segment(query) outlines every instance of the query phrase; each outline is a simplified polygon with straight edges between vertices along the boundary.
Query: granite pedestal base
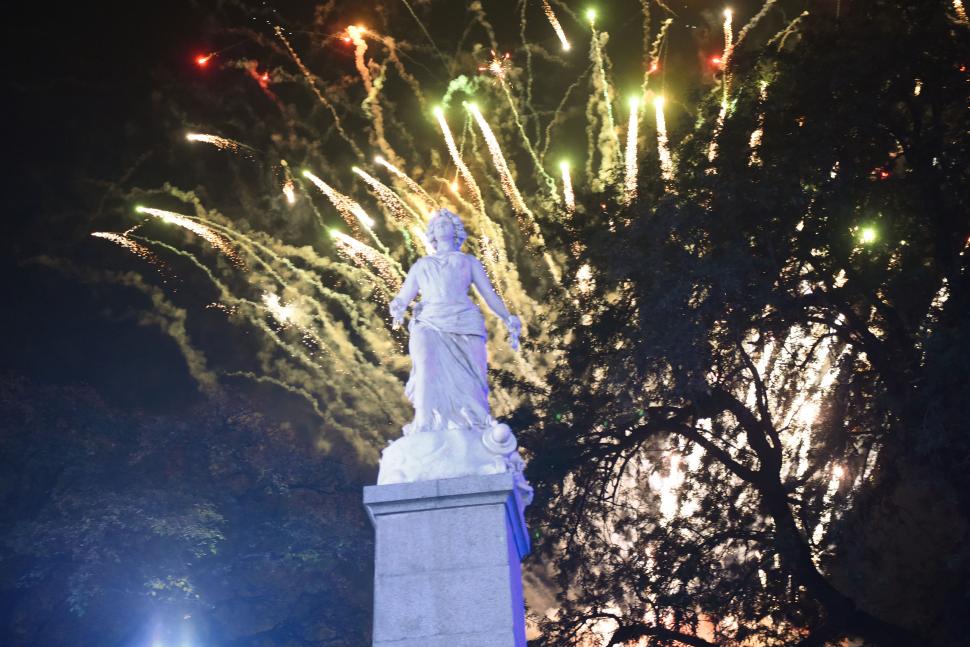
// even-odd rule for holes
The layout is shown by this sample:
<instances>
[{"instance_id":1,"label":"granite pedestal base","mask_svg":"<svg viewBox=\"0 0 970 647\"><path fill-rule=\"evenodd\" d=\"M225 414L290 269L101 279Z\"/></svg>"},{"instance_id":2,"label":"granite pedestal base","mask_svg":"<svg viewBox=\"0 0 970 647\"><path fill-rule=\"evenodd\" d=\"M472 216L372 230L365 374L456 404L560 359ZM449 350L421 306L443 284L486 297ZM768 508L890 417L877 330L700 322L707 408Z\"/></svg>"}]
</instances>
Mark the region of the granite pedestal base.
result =
<instances>
[{"instance_id":1,"label":"granite pedestal base","mask_svg":"<svg viewBox=\"0 0 970 647\"><path fill-rule=\"evenodd\" d=\"M364 503L376 530L374 625L374 647L526 647L520 560L531 550L519 497L512 473L364 487Z\"/></svg>"}]
</instances>

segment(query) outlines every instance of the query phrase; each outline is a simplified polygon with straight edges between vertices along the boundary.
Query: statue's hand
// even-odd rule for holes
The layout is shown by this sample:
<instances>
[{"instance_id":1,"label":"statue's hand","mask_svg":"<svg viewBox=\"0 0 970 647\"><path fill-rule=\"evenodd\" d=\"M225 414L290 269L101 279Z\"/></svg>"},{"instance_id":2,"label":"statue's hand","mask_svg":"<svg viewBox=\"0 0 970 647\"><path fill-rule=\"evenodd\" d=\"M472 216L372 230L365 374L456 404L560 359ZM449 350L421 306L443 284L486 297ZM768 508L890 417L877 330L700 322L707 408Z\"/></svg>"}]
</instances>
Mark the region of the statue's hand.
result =
<instances>
[{"instance_id":1,"label":"statue's hand","mask_svg":"<svg viewBox=\"0 0 970 647\"><path fill-rule=\"evenodd\" d=\"M394 329L398 329L404 322L404 316L407 306L407 305L396 299L394 299L390 302L389 307L390 313L392 317L392 324Z\"/></svg>"},{"instance_id":2,"label":"statue's hand","mask_svg":"<svg viewBox=\"0 0 970 647\"><path fill-rule=\"evenodd\" d=\"M519 339L521 335L521 331L522 327L520 319L514 315L510 315L505 321L509 334L510 340L510 344L514 351L519 349Z\"/></svg>"}]
</instances>

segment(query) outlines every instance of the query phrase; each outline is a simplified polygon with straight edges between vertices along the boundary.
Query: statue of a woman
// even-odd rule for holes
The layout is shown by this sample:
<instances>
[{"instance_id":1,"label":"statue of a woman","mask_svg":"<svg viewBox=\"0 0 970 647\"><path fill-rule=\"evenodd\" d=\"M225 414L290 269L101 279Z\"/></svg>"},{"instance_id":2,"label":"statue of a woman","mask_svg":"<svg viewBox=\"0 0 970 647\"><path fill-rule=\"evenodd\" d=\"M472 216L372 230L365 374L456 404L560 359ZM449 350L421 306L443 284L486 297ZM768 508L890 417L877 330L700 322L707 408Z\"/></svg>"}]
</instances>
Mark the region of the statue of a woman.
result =
<instances>
[{"instance_id":1,"label":"statue of a woman","mask_svg":"<svg viewBox=\"0 0 970 647\"><path fill-rule=\"evenodd\" d=\"M516 442L508 427L491 419L488 396L485 323L481 311L470 298L469 291L473 284L490 308L506 325L512 347L517 350L521 328L518 317L511 315L493 287L480 261L459 249L467 236L461 220L447 209L440 209L431 217L426 236L434 247L434 253L420 258L410 269L401 291L389 304L394 326L399 326L409 305L420 294L409 325L412 368L405 392L415 409L414 420L403 428L404 435L384 450L378 483L405 482L510 471L521 474L522 462L516 451Z\"/></svg>"}]
</instances>

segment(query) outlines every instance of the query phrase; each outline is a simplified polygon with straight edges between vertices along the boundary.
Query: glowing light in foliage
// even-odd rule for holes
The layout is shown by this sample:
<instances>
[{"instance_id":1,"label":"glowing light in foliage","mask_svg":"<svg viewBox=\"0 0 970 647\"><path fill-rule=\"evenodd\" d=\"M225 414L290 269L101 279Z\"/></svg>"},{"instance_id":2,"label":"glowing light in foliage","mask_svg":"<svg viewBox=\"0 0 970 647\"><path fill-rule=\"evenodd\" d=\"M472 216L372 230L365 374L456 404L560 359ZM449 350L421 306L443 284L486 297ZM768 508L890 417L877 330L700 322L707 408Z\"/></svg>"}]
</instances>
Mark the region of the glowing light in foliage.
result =
<instances>
[{"instance_id":1,"label":"glowing light in foliage","mask_svg":"<svg viewBox=\"0 0 970 647\"><path fill-rule=\"evenodd\" d=\"M875 241L877 237L877 233L874 227L868 226L862 228L859 235L861 242L865 244L869 244Z\"/></svg>"}]
</instances>

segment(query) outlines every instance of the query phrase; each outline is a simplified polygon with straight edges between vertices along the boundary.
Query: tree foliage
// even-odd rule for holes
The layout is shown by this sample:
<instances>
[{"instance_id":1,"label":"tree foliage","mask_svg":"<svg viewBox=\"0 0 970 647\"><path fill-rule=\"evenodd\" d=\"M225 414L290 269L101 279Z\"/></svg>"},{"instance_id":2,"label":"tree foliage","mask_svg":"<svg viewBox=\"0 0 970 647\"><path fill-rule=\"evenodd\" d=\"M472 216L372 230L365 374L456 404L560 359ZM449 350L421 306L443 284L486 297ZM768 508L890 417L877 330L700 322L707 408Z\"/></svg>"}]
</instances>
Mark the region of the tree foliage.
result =
<instances>
[{"instance_id":1,"label":"tree foliage","mask_svg":"<svg viewBox=\"0 0 970 647\"><path fill-rule=\"evenodd\" d=\"M371 533L359 503L361 474L309 445L290 425L267 420L237 398L186 412L181 416L153 417L110 410L87 388L42 387L7 375L0 385L2 468L2 620L4 644L85 645L151 644L153 640L226 645L362 645L369 637Z\"/></svg>"},{"instance_id":2,"label":"tree foliage","mask_svg":"<svg viewBox=\"0 0 970 647\"><path fill-rule=\"evenodd\" d=\"M544 622L542 645L588 644L596 630L611 645L834 645L853 638L872 645L959 644L968 601L968 389L970 366L967 190L968 30L946 3L853 2L805 16L787 42L737 48L730 68L732 88L723 127L716 126L721 91L707 97L706 124L686 136L673 183L641 182L639 200L632 206L587 204L588 217L574 234L585 246L574 261L561 324L562 356L539 408L520 410L519 424L532 426L530 476L544 497L533 522L541 534L542 555L556 564L562 609Z\"/></svg>"}]
</instances>

